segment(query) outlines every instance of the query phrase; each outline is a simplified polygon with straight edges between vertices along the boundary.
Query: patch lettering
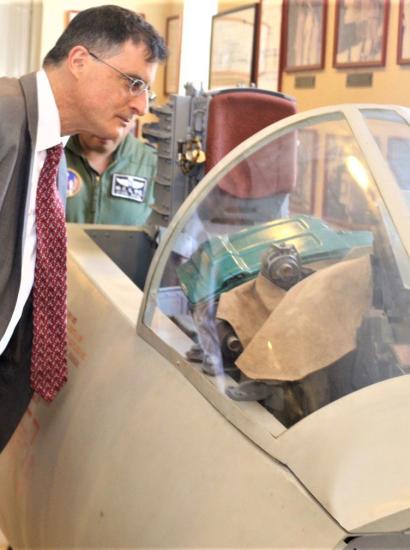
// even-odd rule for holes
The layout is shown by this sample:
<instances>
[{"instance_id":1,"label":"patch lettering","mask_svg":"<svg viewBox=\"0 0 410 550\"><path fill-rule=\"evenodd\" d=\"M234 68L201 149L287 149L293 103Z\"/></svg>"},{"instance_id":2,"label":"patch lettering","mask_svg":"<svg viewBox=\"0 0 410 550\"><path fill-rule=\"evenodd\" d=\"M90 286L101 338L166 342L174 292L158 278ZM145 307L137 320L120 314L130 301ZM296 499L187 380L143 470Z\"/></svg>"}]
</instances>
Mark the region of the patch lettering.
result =
<instances>
[{"instance_id":1,"label":"patch lettering","mask_svg":"<svg viewBox=\"0 0 410 550\"><path fill-rule=\"evenodd\" d=\"M112 187L111 192L112 196L130 200L141 203L144 201L148 181L146 178L128 175L118 174L113 174L112 181Z\"/></svg>"}]
</instances>

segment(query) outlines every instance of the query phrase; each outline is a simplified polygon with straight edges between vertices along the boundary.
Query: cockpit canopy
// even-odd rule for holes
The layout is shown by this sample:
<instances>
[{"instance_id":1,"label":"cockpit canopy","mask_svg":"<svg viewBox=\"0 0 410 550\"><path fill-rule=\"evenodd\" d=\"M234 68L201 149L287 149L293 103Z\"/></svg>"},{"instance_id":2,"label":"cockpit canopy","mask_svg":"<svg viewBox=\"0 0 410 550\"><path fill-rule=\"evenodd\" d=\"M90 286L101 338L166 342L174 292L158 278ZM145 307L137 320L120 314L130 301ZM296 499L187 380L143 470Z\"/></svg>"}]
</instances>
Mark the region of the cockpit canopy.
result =
<instances>
[{"instance_id":1,"label":"cockpit canopy","mask_svg":"<svg viewBox=\"0 0 410 550\"><path fill-rule=\"evenodd\" d=\"M410 113L406 108L346 105L296 115L266 128L236 148L213 169L183 205L161 245L160 259L151 279L142 320L185 365L193 366L204 376L213 379L228 400L257 402L287 428L324 406L366 386L408 373L410 366L410 240L409 213L410 181Z\"/></svg>"}]
</instances>

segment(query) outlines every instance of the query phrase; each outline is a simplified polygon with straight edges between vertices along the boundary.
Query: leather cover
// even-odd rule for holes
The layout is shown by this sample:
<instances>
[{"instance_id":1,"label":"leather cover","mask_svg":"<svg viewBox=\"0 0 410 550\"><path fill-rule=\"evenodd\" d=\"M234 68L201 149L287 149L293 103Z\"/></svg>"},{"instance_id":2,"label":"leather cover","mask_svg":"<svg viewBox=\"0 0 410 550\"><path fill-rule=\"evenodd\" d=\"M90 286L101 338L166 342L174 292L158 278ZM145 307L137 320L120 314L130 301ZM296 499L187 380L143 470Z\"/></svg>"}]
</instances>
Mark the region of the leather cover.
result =
<instances>
[{"instance_id":1,"label":"leather cover","mask_svg":"<svg viewBox=\"0 0 410 550\"><path fill-rule=\"evenodd\" d=\"M260 130L273 123L296 112L295 103L287 99L267 93L263 93L259 90L246 92L239 90L216 95L210 103L208 115L208 125L206 151L207 155L206 166L207 172L230 151L242 142ZM230 195L240 198L260 198L270 196L282 192L288 192L292 189L295 179L295 134L291 133L262 148L247 159L241 162L219 182L218 187Z\"/></svg>"}]
</instances>

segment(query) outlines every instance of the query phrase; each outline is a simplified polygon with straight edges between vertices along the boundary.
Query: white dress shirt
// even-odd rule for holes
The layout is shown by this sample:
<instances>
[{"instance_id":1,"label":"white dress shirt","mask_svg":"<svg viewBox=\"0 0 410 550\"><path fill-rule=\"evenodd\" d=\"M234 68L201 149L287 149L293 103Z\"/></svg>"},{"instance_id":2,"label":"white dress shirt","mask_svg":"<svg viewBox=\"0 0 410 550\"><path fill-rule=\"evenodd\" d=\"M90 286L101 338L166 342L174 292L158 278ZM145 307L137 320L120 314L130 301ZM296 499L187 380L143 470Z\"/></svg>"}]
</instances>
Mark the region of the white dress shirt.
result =
<instances>
[{"instance_id":1,"label":"white dress shirt","mask_svg":"<svg viewBox=\"0 0 410 550\"><path fill-rule=\"evenodd\" d=\"M48 78L44 70L40 70L36 75L38 102L38 126L34 154L33 172L29 183L25 211L23 233L22 260L21 280L17 299L14 310L8 326L3 336L0 340L0 354L4 351L21 316L25 304L33 287L36 252L35 201L39 176L46 157L46 149L62 142L60 119L58 110Z\"/></svg>"}]
</instances>

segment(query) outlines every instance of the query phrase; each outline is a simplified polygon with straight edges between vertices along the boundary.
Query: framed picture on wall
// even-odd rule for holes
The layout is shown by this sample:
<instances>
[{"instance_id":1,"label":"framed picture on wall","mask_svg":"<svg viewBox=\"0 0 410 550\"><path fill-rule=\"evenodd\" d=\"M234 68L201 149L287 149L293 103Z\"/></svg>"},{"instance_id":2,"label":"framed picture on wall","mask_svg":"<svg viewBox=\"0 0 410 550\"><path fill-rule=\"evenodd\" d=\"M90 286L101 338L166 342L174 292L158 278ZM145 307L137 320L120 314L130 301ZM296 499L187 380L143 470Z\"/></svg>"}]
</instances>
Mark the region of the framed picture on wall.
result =
<instances>
[{"instance_id":1,"label":"framed picture on wall","mask_svg":"<svg viewBox=\"0 0 410 550\"><path fill-rule=\"evenodd\" d=\"M210 64L209 88L220 88L239 85L247 86L256 81L256 26L259 15L259 4L253 4L241 8L224 12L213 16L212 24Z\"/></svg>"},{"instance_id":2,"label":"framed picture on wall","mask_svg":"<svg viewBox=\"0 0 410 550\"><path fill-rule=\"evenodd\" d=\"M181 19L179 15L166 18L166 42L169 53L165 66L164 91L165 94L177 94L179 89L180 60L181 48Z\"/></svg>"},{"instance_id":3,"label":"framed picture on wall","mask_svg":"<svg viewBox=\"0 0 410 550\"><path fill-rule=\"evenodd\" d=\"M285 53L284 68L288 72L293 72L323 69L324 65L326 26L327 3L323 0L284 0L283 9L283 31L285 34L283 41Z\"/></svg>"},{"instance_id":4,"label":"framed picture on wall","mask_svg":"<svg viewBox=\"0 0 410 550\"><path fill-rule=\"evenodd\" d=\"M399 13L399 22L398 45L398 49L397 62L400 64L410 64L410 0L400 0Z\"/></svg>"},{"instance_id":5,"label":"framed picture on wall","mask_svg":"<svg viewBox=\"0 0 410 550\"><path fill-rule=\"evenodd\" d=\"M389 3L384 0L337 0L336 9L334 53L334 67L362 67L381 66L385 65Z\"/></svg>"},{"instance_id":6,"label":"framed picture on wall","mask_svg":"<svg viewBox=\"0 0 410 550\"><path fill-rule=\"evenodd\" d=\"M312 152L317 152L319 140L317 131L310 129L302 129L298 131L297 143L298 141L298 165L296 185L290 196L289 206L291 213L313 214L314 210L315 186L317 183L317 161L312 161Z\"/></svg>"}]
</instances>

